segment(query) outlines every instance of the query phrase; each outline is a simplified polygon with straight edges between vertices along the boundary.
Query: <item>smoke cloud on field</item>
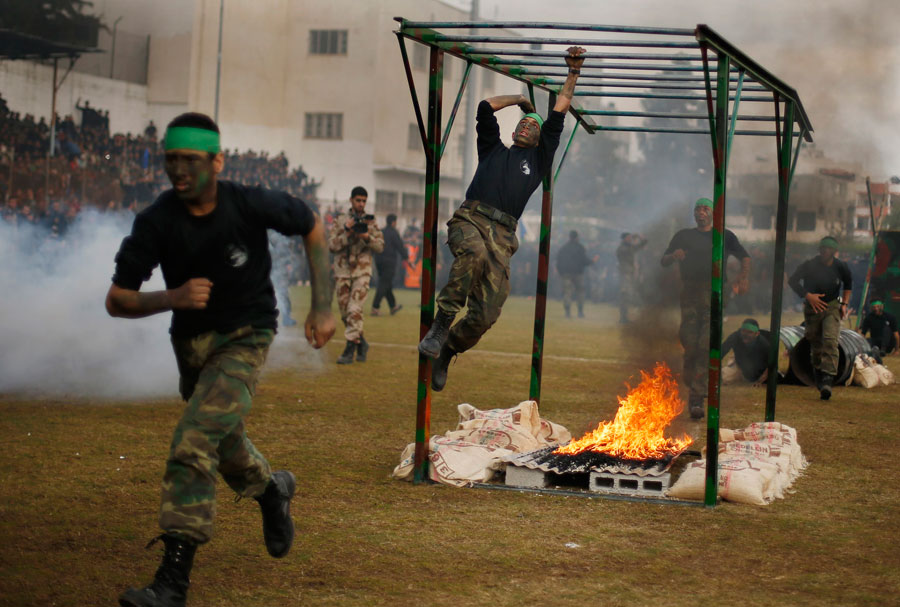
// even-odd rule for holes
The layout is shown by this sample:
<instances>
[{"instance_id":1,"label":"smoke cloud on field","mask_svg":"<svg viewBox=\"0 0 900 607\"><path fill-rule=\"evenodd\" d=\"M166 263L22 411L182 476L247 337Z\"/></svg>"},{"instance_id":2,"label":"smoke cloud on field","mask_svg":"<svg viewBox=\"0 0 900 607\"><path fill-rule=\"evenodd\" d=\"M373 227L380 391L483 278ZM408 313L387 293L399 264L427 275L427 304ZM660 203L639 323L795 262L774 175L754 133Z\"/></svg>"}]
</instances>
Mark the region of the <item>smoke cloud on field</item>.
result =
<instances>
[{"instance_id":1,"label":"smoke cloud on field","mask_svg":"<svg viewBox=\"0 0 900 607\"><path fill-rule=\"evenodd\" d=\"M114 258L124 236L130 232L133 214L103 214L88 209L80 214L62 239L49 238L45 229L28 225L14 227L0 221L0 344L0 392L8 395L112 399L177 398L178 374L168 332L171 314L165 313L142 319L121 319L108 316L104 303L114 266ZM268 367L288 367L300 370L315 370L322 367L320 353L313 350L295 330L280 331L270 352ZM158 269L141 290L165 288Z\"/></svg>"}]
</instances>

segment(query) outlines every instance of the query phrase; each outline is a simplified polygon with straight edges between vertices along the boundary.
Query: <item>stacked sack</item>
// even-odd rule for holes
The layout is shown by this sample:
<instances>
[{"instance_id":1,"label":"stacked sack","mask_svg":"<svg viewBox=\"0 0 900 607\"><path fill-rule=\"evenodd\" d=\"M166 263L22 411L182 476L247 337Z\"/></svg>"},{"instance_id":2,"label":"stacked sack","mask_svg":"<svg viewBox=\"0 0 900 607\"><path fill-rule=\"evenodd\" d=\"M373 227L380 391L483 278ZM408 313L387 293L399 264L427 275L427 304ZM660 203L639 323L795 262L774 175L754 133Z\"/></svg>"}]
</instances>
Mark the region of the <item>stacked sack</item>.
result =
<instances>
[{"instance_id":1,"label":"stacked sack","mask_svg":"<svg viewBox=\"0 0 900 607\"><path fill-rule=\"evenodd\" d=\"M456 430L446 432L443 436L435 435L430 437L428 453L430 479L437 482L457 486L488 482L497 470L505 466L503 458L510 455L539 449L551 444L564 443L571 439L571 435L566 428L540 417L537 402L529 400L509 409L480 410L467 403L458 405L459 421ZM410 443L401 453L401 461L392 474L395 479L413 480L415 443Z\"/></svg>"},{"instance_id":2,"label":"stacked sack","mask_svg":"<svg viewBox=\"0 0 900 607\"><path fill-rule=\"evenodd\" d=\"M878 363L873 357L865 354L858 354L854 361L854 367L848 384L851 382L855 385L861 386L867 389L883 385L889 385L895 383L894 374L883 365Z\"/></svg>"},{"instance_id":3,"label":"stacked sack","mask_svg":"<svg viewBox=\"0 0 900 607\"><path fill-rule=\"evenodd\" d=\"M720 430L720 442L718 446L718 495L724 500L741 503L765 505L777 499L782 499L795 480L808 465L798 444L796 430L778 422L753 423L744 429L733 430L725 429ZM671 497L693 500L703 500L705 492L706 460L702 459L688 465L678 480L666 493Z\"/></svg>"}]
</instances>

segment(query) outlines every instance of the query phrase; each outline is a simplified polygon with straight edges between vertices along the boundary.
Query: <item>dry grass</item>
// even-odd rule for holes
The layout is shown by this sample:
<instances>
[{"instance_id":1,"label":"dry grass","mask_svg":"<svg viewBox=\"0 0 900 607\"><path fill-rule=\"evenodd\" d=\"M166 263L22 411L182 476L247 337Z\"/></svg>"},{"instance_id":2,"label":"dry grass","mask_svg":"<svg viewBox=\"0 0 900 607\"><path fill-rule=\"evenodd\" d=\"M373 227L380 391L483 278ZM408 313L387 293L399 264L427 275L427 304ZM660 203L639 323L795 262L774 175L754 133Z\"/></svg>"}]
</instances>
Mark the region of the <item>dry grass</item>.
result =
<instances>
[{"instance_id":1,"label":"dry grass","mask_svg":"<svg viewBox=\"0 0 900 607\"><path fill-rule=\"evenodd\" d=\"M408 484L388 478L402 448L415 434L417 294L401 292L405 309L398 316L366 319L371 361L339 368L332 363L344 344L339 335L330 346L322 372L275 370L265 375L248 422L253 439L275 466L293 469L301 482L293 506L299 533L292 553L282 561L269 559L262 544L258 511L251 499L235 504L223 484L214 540L198 550L189 603L196 606L347 605L696 605L737 603L755 605L897 605L900 589L900 553L897 549L900 488L896 480L899 387L871 390L840 388L830 402L821 402L812 388L780 387L777 419L795 427L811 466L795 485L796 493L767 507L726 504L710 509ZM0 397L2 500L0 506L0 605L111 605L122 588L149 580L160 554L142 547L154 535L161 471L180 405L176 399L138 403L28 400ZM557 302L551 302L547 333L542 414L579 434L612 414L624 381L659 358L678 363L674 314L652 314L644 335L621 333L612 308L588 306L588 320L565 320ZM467 401L481 408L507 407L527 398L532 302L513 297L498 324L478 348L452 366L448 387L433 400L432 431L439 434L456 424L455 404ZM723 391L723 427L739 427L764 417L764 391L740 386ZM677 424L700 438L706 429L681 418Z\"/></svg>"}]
</instances>

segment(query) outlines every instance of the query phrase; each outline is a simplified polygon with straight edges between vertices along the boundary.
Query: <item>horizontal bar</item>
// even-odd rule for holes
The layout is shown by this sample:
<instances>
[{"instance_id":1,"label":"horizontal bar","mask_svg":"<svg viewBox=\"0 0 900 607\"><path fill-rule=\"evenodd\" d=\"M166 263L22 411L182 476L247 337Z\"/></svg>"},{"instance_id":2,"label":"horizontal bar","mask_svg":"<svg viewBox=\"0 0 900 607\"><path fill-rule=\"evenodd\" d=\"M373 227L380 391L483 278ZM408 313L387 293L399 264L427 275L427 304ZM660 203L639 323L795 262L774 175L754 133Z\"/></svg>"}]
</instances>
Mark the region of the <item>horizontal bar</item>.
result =
<instances>
[{"instance_id":1,"label":"horizontal bar","mask_svg":"<svg viewBox=\"0 0 900 607\"><path fill-rule=\"evenodd\" d=\"M730 63L752 75L756 81L782 96L794 102L799 115L796 121L804 128L806 141L812 142L811 134L813 130L807 114L795 90L776 77L713 30L704 24L698 24L696 30L696 37L699 43L710 46L718 54L724 54L730 58Z\"/></svg>"},{"instance_id":2,"label":"horizontal bar","mask_svg":"<svg viewBox=\"0 0 900 607\"><path fill-rule=\"evenodd\" d=\"M519 44L545 44L574 45L586 47L599 46L605 46L643 48L674 48L697 49L698 45L696 41L686 42L627 40L620 41L616 40L586 39L556 38L503 37L475 35L447 35L438 33L421 38L425 42L445 42Z\"/></svg>"},{"instance_id":3,"label":"horizontal bar","mask_svg":"<svg viewBox=\"0 0 900 607\"><path fill-rule=\"evenodd\" d=\"M684 85L645 83L592 82L582 82L579 77L578 87L583 87L587 86L592 87L627 88L671 90L705 91L705 86L699 83L696 85ZM564 85L565 79L560 79L556 80L550 79L544 79L543 83L547 85L560 86ZM759 86L745 86L742 91L765 92L769 91L765 87ZM737 86L732 86L730 90L736 90Z\"/></svg>"},{"instance_id":4,"label":"horizontal bar","mask_svg":"<svg viewBox=\"0 0 900 607\"><path fill-rule=\"evenodd\" d=\"M687 95L642 93L631 93L575 90L574 96L589 97L606 97L625 98L650 99L699 100L706 101L706 95ZM771 103L772 99L767 96L742 96L740 102L762 102ZM736 97L730 96L728 100L733 101Z\"/></svg>"},{"instance_id":5,"label":"horizontal bar","mask_svg":"<svg viewBox=\"0 0 900 607\"><path fill-rule=\"evenodd\" d=\"M393 19L400 23L403 28L425 28L464 29L503 29L507 28L565 30L606 32L611 33L625 33L684 36L695 36L695 30L684 28L661 28L609 25L594 25L574 23L559 23L525 22L516 21L510 22L418 22L408 21L400 16Z\"/></svg>"},{"instance_id":6,"label":"horizontal bar","mask_svg":"<svg viewBox=\"0 0 900 607\"><path fill-rule=\"evenodd\" d=\"M658 75L632 74L622 74L592 73L584 71L587 67L583 67L579 82L586 78L595 78L617 80L635 80L685 82L698 82L703 83L706 79L701 76ZM567 77L567 71L535 70L528 70L528 74L543 76L557 76L563 78ZM731 82L737 83L739 77L730 77ZM745 82L749 81L749 78L745 78Z\"/></svg>"},{"instance_id":7,"label":"horizontal bar","mask_svg":"<svg viewBox=\"0 0 900 607\"><path fill-rule=\"evenodd\" d=\"M615 64L604 64L593 64L585 66L581 69L629 69L651 71L674 72L703 72L703 66L663 65ZM479 56L471 55L472 59L478 61L483 57L488 59L485 63L492 65L509 65L528 66L551 67L560 67L560 63L555 61L507 59L494 57L490 55L485 55ZM730 70L736 73L738 69L734 68ZM464 58L469 55L461 54Z\"/></svg>"},{"instance_id":8,"label":"horizontal bar","mask_svg":"<svg viewBox=\"0 0 900 607\"><path fill-rule=\"evenodd\" d=\"M664 127L639 127L617 126L601 126L594 127L594 132L610 131L619 132L634 132L657 133L684 134L703 134L709 136L709 129L684 129ZM774 137L777 131L736 130L734 135L759 136L769 136ZM794 137L801 134L798 132L794 132Z\"/></svg>"},{"instance_id":9,"label":"horizontal bar","mask_svg":"<svg viewBox=\"0 0 900 607\"><path fill-rule=\"evenodd\" d=\"M642 118L663 118L686 119L707 120L709 115L705 114L672 113L652 112L620 111L616 110L581 110L581 113L588 115L605 116L637 117ZM745 115L738 115L737 120L765 122L776 122L777 119L773 116Z\"/></svg>"},{"instance_id":10,"label":"horizontal bar","mask_svg":"<svg viewBox=\"0 0 900 607\"><path fill-rule=\"evenodd\" d=\"M586 59L596 58L603 59L663 60L680 61L702 61L702 56L674 55L670 54L608 53L587 52L580 56ZM569 54L565 51L559 51L524 49L492 48L472 47L467 49L467 53L478 54L489 54L501 56L546 57L554 57L565 58Z\"/></svg>"}]
</instances>

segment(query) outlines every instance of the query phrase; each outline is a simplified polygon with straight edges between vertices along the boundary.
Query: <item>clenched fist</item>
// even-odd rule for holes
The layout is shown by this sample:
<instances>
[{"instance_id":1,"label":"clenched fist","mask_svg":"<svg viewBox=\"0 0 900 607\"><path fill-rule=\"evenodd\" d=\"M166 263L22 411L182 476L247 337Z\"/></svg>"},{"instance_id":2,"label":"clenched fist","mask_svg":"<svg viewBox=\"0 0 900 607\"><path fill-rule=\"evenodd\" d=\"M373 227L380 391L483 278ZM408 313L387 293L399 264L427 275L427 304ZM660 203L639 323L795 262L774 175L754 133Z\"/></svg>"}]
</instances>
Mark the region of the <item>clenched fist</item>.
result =
<instances>
[{"instance_id":1,"label":"clenched fist","mask_svg":"<svg viewBox=\"0 0 900 607\"><path fill-rule=\"evenodd\" d=\"M209 299L211 290L213 283L209 280L205 278L191 278L179 287L169 291L169 300L173 309L196 310L206 309Z\"/></svg>"}]
</instances>

